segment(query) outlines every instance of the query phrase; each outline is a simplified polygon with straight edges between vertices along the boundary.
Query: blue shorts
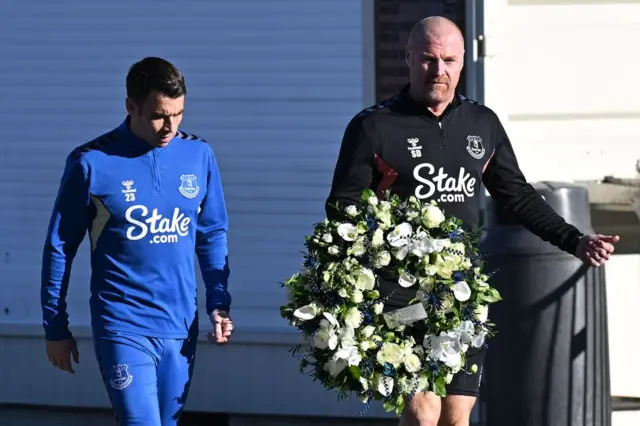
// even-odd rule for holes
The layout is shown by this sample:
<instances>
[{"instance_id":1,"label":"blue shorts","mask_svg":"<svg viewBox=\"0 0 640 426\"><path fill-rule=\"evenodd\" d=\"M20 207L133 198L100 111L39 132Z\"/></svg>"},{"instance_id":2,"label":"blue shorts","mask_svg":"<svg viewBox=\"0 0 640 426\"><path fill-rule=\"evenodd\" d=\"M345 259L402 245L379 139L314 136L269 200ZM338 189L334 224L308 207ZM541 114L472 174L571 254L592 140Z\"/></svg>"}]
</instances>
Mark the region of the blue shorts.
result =
<instances>
[{"instance_id":1,"label":"blue shorts","mask_svg":"<svg viewBox=\"0 0 640 426\"><path fill-rule=\"evenodd\" d=\"M181 416L190 386L194 365L197 342L197 337L182 340L172 339L150 338L130 333L114 332L94 339L95 351L104 382L119 426L176 426Z\"/></svg>"}]
</instances>

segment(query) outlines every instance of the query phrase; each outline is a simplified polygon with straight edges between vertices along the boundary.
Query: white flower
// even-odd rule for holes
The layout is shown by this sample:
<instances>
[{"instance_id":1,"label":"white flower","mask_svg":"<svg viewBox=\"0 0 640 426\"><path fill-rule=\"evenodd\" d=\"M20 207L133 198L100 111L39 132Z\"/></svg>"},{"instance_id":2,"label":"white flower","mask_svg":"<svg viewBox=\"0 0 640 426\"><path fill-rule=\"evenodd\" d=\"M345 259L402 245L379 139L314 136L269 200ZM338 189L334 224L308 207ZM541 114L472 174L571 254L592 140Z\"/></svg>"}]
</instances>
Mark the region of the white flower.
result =
<instances>
[{"instance_id":1,"label":"white flower","mask_svg":"<svg viewBox=\"0 0 640 426\"><path fill-rule=\"evenodd\" d=\"M368 198L368 204L372 206L377 206L378 204L378 198L375 196L373 195Z\"/></svg>"},{"instance_id":2,"label":"white flower","mask_svg":"<svg viewBox=\"0 0 640 426\"><path fill-rule=\"evenodd\" d=\"M359 213L357 209L354 205L350 205L345 208L345 210L346 214L351 217L354 217L358 215Z\"/></svg>"},{"instance_id":3,"label":"white flower","mask_svg":"<svg viewBox=\"0 0 640 426\"><path fill-rule=\"evenodd\" d=\"M419 357L415 354L411 353L406 356L404 360L405 369L409 372L411 373L419 371L421 367L421 362Z\"/></svg>"},{"instance_id":4,"label":"white flower","mask_svg":"<svg viewBox=\"0 0 640 426\"><path fill-rule=\"evenodd\" d=\"M389 228L391 225L391 211L386 211L380 210L376 212L375 216L380 222L379 227L384 230Z\"/></svg>"},{"instance_id":5,"label":"white flower","mask_svg":"<svg viewBox=\"0 0 640 426\"><path fill-rule=\"evenodd\" d=\"M383 230L379 228L377 228L374 232L371 243L372 247L377 247L381 246L384 242L384 237Z\"/></svg>"},{"instance_id":6,"label":"white flower","mask_svg":"<svg viewBox=\"0 0 640 426\"><path fill-rule=\"evenodd\" d=\"M333 350L337 347L338 341L338 336L333 328L326 328L320 327L316 332L313 337L313 346L319 349L323 350L328 348Z\"/></svg>"},{"instance_id":7,"label":"white flower","mask_svg":"<svg viewBox=\"0 0 640 426\"><path fill-rule=\"evenodd\" d=\"M327 250L330 255L338 255L340 252L340 248L334 245L332 246L330 246Z\"/></svg>"},{"instance_id":8,"label":"white flower","mask_svg":"<svg viewBox=\"0 0 640 426\"><path fill-rule=\"evenodd\" d=\"M453 296L450 294L445 294L441 301L442 309L445 314L448 313L452 312L453 307L454 303Z\"/></svg>"},{"instance_id":9,"label":"white flower","mask_svg":"<svg viewBox=\"0 0 640 426\"><path fill-rule=\"evenodd\" d=\"M295 317L303 321L310 320L316 317L318 313L318 307L313 303L303 306L295 310L293 314Z\"/></svg>"},{"instance_id":10,"label":"white flower","mask_svg":"<svg viewBox=\"0 0 640 426\"><path fill-rule=\"evenodd\" d=\"M456 332L442 332L440 336L432 335L425 336L425 339L423 345L428 351L428 358L445 363L449 367L453 368L457 366L461 363L461 353L462 347Z\"/></svg>"},{"instance_id":11,"label":"white flower","mask_svg":"<svg viewBox=\"0 0 640 426\"><path fill-rule=\"evenodd\" d=\"M343 223L338 226L337 233L346 241L355 241L358 235L357 227L349 223Z\"/></svg>"},{"instance_id":12,"label":"white flower","mask_svg":"<svg viewBox=\"0 0 640 426\"><path fill-rule=\"evenodd\" d=\"M472 347L479 348L483 346L487 333L487 332L483 330L478 334L476 336L471 343Z\"/></svg>"},{"instance_id":13,"label":"white flower","mask_svg":"<svg viewBox=\"0 0 640 426\"><path fill-rule=\"evenodd\" d=\"M366 250L365 246L361 243L357 242L348 250L348 253L358 257L363 255L366 251Z\"/></svg>"},{"instance_id":14,"label":"white flower","mask_svg":"<svg viewBox=\"0 0 640 426\"><path fill-rule=\"evenodd\" d=\"M374 312L376 315L380 315L382 313L384 308L384 304L382 303L376 303L373 307Z\"/></svg>"},{"instance_id":15,"label":"white flower","mask_svg":"<svg viewBox=\"0 0 640 426\"><path fill-rule=\"evenodd\" d=\"M380 201L380 209L383 211L391 211L391 203L388 201Z\"/></svg>"},{"instance_id":16,"label":"white flower","mask_svg":"<svg viewBox=\"0 0 640 426\"><path fill-rule=\"evenodd\" d=\"M355 287L360 290L373 290L375 283L375 276L373 272L367 268L362 268L356 278Z\"/></svg>"},{"instance_id":17,"label":"white flower","mask_svg":"<svg viewBox=\"0 0 640 426\"><path fill-rule=\"evenodd\" d=\"M362 357L359 352L357 346L348 346L337 350L333 357L336 361L339 360L345 360L348 366L357 366L362 361Z\"/></svg>"},{"instance_id":18,"label":"white flower","mask_svg":"<svg viewBox=\"0 0 640 426\"><path fill-rule=\"evenodd\" d=\"M354 303L358 304L362 302L363 300L363 293L359 290L355 289L357 290L354 290L350 298L350 300Z\"/></svg>"},{"instance_id":19,"label":"white flower","mask_svg":"<svg viewBox=\"0 0 640 426\"><path fill-rule=\"evenodd\" d=\"M397 344L393 343L384 343L381 348L376 355L376 359L380 365L384 366L387 363L391 364L394 368L398 368L402 362L405 354L403 348Z\"/></svg>"},{"instance_id":20,"label":"white flower","mask_svg":"<svg viewBox=\"0 0 640 426\"><path fill-rule=\"evenodd\" d=\"M404 288L407 288L412 286L416 283L417 279L409 273L403 272L400 276L398 280L399 285Z\"/></svg>"},{"instance_id":21,"label":"white flower","mask_svg":"<svg viewBox=\"0 0 640 426\"><path fill-rule=\"evenodd\" d=\"M370 338L373 334L375 331L375 327L368 325L369 326L365 326L361 331L361 334L366 338Z\"/></svg>"},{"instance_id":22,"label":"white flower","mask_svg":"<svg viewBox=\"0 0 640 426\"><path fill-rule=\"evenodd\" d=\"M389 265L390 261L391 261L391 257L390 253L386 251L381 251L383 252L378 253L375 258L373 263L375 268L381 268L386 266Z\"/></svg>"},{"instance_id":23,"label":"white flower","mask_svg":"<svg viewBox=\"0 0 640 426\"><path fill-rule=\"evenodd\" d=\"M338 333L342 348L348 347L352 347L356 345L355 332L354 328L349 326L341 327Z\"/></svg>"},{"instance_id":24,"label":"white flower","mask_svg":"<svg viewBox=\"0 0 640 426\"><path fill-rule=\"evenodd\" d=\"M326 233L322 235L322 240L327 243L331 243L333 240L332 234Z\"/></svg>"},{"instance_id":25,"label":"white flower","mask_svg":"<svg viewBox=\"0 0 640 426\"><path fill-rule=\"evenodd\" d=\"M452 287L454 294L455 298L459 301L463 302L468 300L471 296L471 290L468 284L464 281L457 281Z\"/></svg>"},{"instance_id":26,"label":"white flower","mask_svg":"<svg viewBox=\"0 0 640 426\"><path fill-rule=\"evenodd\" d=\"M349 295L347 289L343 287L338 290L338 295L343 298L345 298L349 297Z\"/></svg>"},{"instance_id":27,"label":"white flower","mask_svg":"<svg viewBox=\"0 0 640 426\"><path fill-rule=\"evenodd\" d=\"M394 382L393 378L386 376L381 375L380 377L379 375L378 382L376 388L377 391L384 396L386 396L390 395L393 389L394 383Z\"/></svg>"},{"instance_id":28,"label":"white flower","mask_svg":"<svg viewBox=\"0 0 640 426\"><path fill-rule=\"evenodd\" d=\"M419 285L422 290L428 293L432 291L435 285L435 278L432 276L426 276L428 277L423 277L419 279Z\"/></svg>"},{"instance_id":29,"label":"white flower","mask_svg":"<svg viewBox=\"0 0 640 426\"><path fill-rule=\"evenodd\" d=\"M482 323L486 322L488 319L488 315L489 309L488 305L480 305L478 306L477 306L474 312L474 318L478 321Z\"/></svg>"},{"instance_id":30,"label":"white flower","mask_svg":"<svg viewBox=\"0 0 640 426\"><path fill-rule=\"evenodd\" d=\"M358 328L360 326L362 319L360 311L355 307L351 307L346 313L344 317L344 321L346 325L354 328Z\"/></svg>"},{"instance_id":31,"label":"white flower","mask_svg":"<svg viewBox=\"0 0 640 426\"><path fill-rule=\"evenodd\" d=\"M428 228L436 228L446 219L443 213L437 206L429 204L423 207L421 217L423 225Z\"/></svg>"},{"instance_id":32,"label":"white flower","mask_svg":"<svg viewBox=\"0 0 640 426\"><path fill-rule=\"evenodd\" d=\"M324 366L325 371L328 371L332 377L337 377L347 366L347 361L343 359L334 359L332 358L327 361Z\"/></svg>"},{"instance_id":33,"label":"white flower","mask_svg":"<svg viewBox=\"0 0 640 426\"><path fill-rule=\"evenodd\" d=\"M471 343L475 336L475 327L472 321L466 320L462 321L458 328L458 331L460 338L461 343L467 345Z\"/></svg>"},{"instance_id":34,"label":"white flower","mask_svg":"<svg viewBox=\"0 0 640 426\"><path fill-rule=\"evenodd\" d=\"M412 232L411 224L405 222L393 228L395 229L387 235L387 240L392 247L397 248L403 247L409 243Z\"/></svg>"}]
</instances>

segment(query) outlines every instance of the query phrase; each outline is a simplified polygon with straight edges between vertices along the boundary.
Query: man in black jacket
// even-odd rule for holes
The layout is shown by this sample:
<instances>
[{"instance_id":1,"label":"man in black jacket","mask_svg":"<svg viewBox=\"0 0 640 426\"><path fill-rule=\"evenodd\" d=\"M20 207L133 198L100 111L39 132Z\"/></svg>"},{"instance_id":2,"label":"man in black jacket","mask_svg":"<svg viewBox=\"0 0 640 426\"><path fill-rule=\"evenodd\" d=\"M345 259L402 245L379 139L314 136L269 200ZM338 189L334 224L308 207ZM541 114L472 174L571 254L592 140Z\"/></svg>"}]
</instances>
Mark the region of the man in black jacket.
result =
<instances>
[{"instance_id":1,"label":"man in black jacket","mask_svg":"<svg viewBox=\"0 0 640 426\"><path fill-rule=\"evenodd\" d=\"M436 200L446 213L463 220L466 227L473 228L479 224L481 183L485 185L492 197L518 217L523 226L544 240L594 266L602 265L608 260L619 237L596 235L585 235L568 223L552 209L526 180L520 169L510 141L497 115L492 110L455 93L463 65L464 49L463 35L454 23L442 17L430 17L417 22L411 32L406 49L406 61L410 71L410 81L397 96L358 113L348 124L342 142L327 203L327 213L331 214L331 204L339 202L341 206L360 203L362 191L370 187L380 196L388 189L404 198L413 195L422 200ZM467 355L468 365L476 364L479 368L475 374L457 373L447 388L447 396L442 400L433 393L418 394L414 397L401 417L400 425L426 425L455 426L468 425L470 414L479 392L484 352L472 348ZM411 288L401 288L395 280L380 279L380 293L386 297L385 310L394 310L406 306L416 293L417 285Z\"/></svg>"}]
</instances>

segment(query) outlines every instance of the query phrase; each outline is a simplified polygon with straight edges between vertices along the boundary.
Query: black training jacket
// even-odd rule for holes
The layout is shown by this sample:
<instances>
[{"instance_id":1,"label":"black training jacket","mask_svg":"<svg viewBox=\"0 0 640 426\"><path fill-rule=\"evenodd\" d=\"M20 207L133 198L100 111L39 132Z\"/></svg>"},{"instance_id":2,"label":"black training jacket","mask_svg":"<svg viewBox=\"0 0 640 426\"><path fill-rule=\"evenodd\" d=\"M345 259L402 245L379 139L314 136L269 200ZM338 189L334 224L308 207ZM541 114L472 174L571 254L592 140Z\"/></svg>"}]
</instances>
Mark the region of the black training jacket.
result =
<instances>
[{"instance_id":1,"label":"black training jacket","mask_svg":"<svg viewBox=\"0 0 640 426\"><path fill-rule=\"evenodd\" d=\"M575 253L578 241L583 234L555 212L526 180L520 169L510 141L498 117L491 109L457 94L453 101L439 118L408 95L408 84L394 97L359 113L349 123L344 134L327 203L327 214L331 215L330 204L338 201L342 206L361 203L362 190L372 188L379 196L388 189L404 198L413 195L422 200L436 200L447 215L453 215L464 221L466 228L477 228L480 218L480 193L482 182L493 198L517 217L523 226L544 240L571 254Z\"/></svg>"}]
</instances>

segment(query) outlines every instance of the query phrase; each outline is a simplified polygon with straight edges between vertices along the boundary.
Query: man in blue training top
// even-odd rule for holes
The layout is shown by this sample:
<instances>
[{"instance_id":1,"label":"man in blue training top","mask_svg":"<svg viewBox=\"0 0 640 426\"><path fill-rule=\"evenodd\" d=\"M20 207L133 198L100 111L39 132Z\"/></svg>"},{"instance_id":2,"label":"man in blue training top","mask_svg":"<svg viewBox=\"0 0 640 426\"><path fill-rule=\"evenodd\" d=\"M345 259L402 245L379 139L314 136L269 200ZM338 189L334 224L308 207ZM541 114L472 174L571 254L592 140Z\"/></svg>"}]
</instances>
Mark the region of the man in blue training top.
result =
<instances>
[{"instance_id":1,"label":"man in blue training top","mask_svg":"<svg viewBox=\"0 0 640 426\"><path fill-rule=\"evenodd\" d=\"M119 127L72 151L68 157L51 217L43 253L41 300L48 358L55 367L73 373L71 357L79 363L77 345L69 329L65 301L72 262L85 234L89 234L92 267L90 308L96 355L119 425L177 425L185 402L193 370L198 330L194 252L197 256L206 289L206 309L214 328L208 336L210 342L226 343L234 329L229 314L231 298L227 290L229 271L227 256L227 214L219 172L212 148L203 139L177 130L183 114L186 91L183 75L171 63L159 58L145 58L132 66L127 77L127 117Z\"/></svg>"}]
</instances>

